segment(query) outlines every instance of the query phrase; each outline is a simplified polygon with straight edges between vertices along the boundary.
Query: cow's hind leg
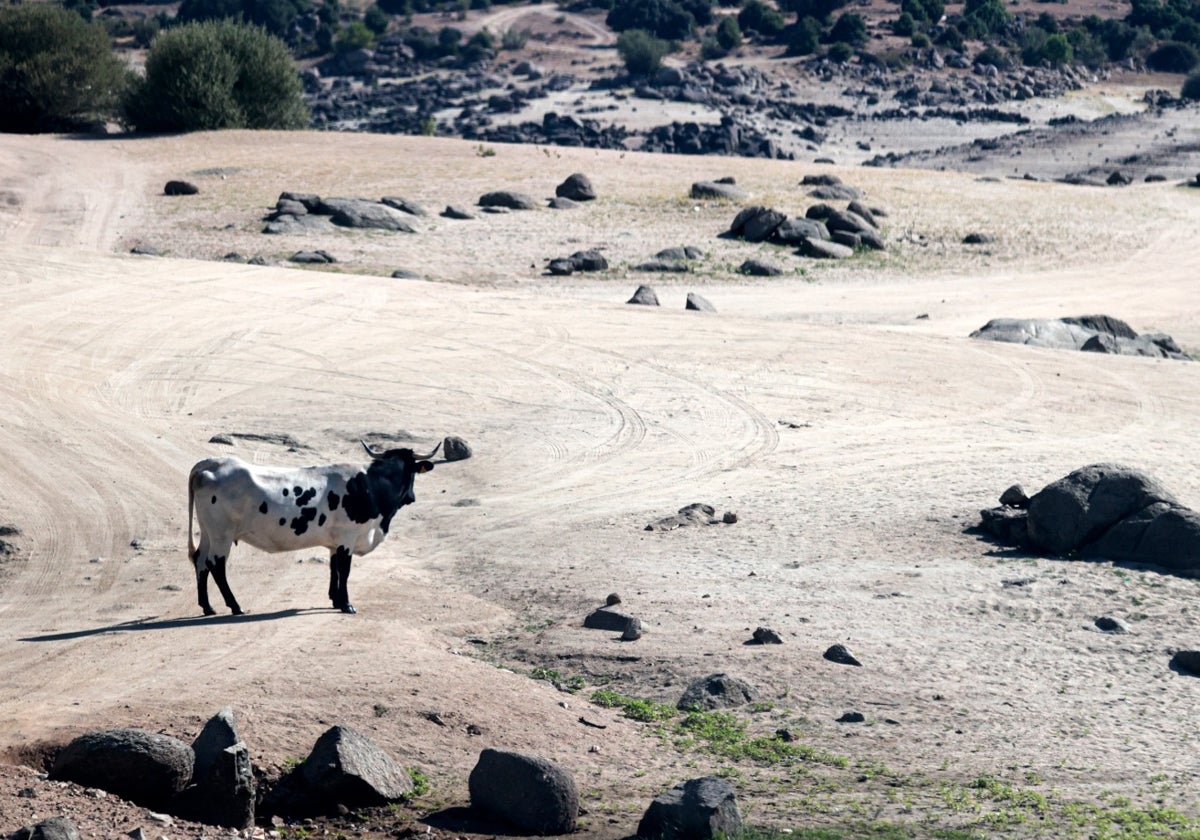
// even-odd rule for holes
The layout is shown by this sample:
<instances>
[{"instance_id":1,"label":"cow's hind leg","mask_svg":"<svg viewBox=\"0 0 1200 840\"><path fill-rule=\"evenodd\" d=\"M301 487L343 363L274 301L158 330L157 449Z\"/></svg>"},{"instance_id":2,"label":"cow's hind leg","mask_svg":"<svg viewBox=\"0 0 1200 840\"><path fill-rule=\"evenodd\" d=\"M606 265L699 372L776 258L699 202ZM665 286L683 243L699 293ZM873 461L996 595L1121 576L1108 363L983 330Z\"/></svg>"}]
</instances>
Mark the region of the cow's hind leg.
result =
<instances>
[{"instance_id":1,"label":"cow's hind leg","mask_svg":"<svg viewBox=\"0 0 1200 840\"><path fill-rule=\"evenodd\" d=\"M345 613L354 614L356 610L349 600L348 591L348 579L351 567L352 555L350 549L345 546L339 546L331 555L330 561L331 573L331 579L329 595L334 607Z\"/></svg>"},{"instance_id":2,"label":"cow's hind leg","mask_svg":"<svg viewBox=\"0 0 1200 840\"><path fill-rule=\"evenodd\" d=\"M227 581L226 570L227 555L213 556L212 576L218 587L226 604L234 615L242 615L244 612L234 597Z\"/></svg>"},{"instance_id":3,"label":"cow's hind leg","mask_svg":"<svg viewBox=\"0 0 1200 840\"><path fill-rule=\"evenodd\" d=\"M211 565L210 560L211 556L209 542L202 532L199 548L197 548L192 558L195 568L197 586L198 604L206 616L214 615L215 611L211 605L208 595L208 582Z\"/></svg>"}]
</instances>

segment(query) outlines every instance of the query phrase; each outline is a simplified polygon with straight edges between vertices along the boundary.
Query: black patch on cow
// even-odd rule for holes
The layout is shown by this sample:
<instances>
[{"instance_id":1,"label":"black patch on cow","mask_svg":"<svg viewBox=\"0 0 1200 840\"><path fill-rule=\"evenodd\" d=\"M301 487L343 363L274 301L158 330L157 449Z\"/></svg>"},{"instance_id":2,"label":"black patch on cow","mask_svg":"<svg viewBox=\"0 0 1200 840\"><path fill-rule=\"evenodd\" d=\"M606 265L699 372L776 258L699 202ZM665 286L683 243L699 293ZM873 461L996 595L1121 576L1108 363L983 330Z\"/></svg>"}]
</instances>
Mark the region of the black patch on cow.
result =
<instances>
[{"instance_id":1,"label":"black patch on cow","mask_svg":"<svg viewBox=\"0 0 1200 840\"><path fill-rule=\"evenodd\" d=\"M316 507L305 507L300 510L299 515L291 520L290 526L298 536L305 533L309 524L316 516Z\"/></svg>"},{"instance_id":2,"label":"black patch on cow","mask_svg":"<svg viewBox=\"0 0 1200 840\"><path fill-rule=\"evenodd\" d=\"M217 496L215 495L213 495L211 501L212 504L215 504L217 501Z\"/></svg>"},{"instance_id":3,"label":"black patch on cow","mask_svg":"<svg viewBox=\"0 0 1200 840\"><path fill-rule=\"evenodd\" d=\"M305 506L316 494L316 488L310 488L300 493L298 493L296 499L296 504L299 506Z\"/></svg>"},{"instance_id":4,"label":"black patch on cow","mask_svg":"<svg viewBox=\"0 0 1200 840\"><path fill-rule=\"evenodd\" d=\"M408 449L396 449L374 459L366 471L357 473L347 482L345 499L343 503L347 516L355 523L364 523L380 517L383 533L388 532L392 518L400 508L414 501L413 482L415 475L415 460L413 452Z\"/></svg>"},{"instance_id":5,"label":"black patch on cow","mask_svg":"<svg viewBox=\"0 0 1200 840\"><path fill-rule=\"evenodd\" d=\"M319 515L318 522L318 527L323 527L326 521L326 515L323 513Z\"/></svg>"},{"instance_id":6,"label":"black patch on cow","mask_svg":"<svg viewBox=\"0 0 1200 840\"><path fill-rule=\"evenodd\" d=\"M340 497L338 493L330 491L327 497L327 503L330 511L334 511L338 509L340 501Z\"/></svg>"},{"instance_id":7,"label":"black patch on cow","mask_svg":"<svg viewBox=\"0 0 1200 840\"><path fill-rule=\"evenodd\" d=\"M268 510L268 505L266 501L263 501L259 508L260 513L267 514Z\"/></svg>"},{"instance_id":8,"label":"black patch on cow","mask_svg":"<svg viewBox=\"0 0 1200 840\"><path fill-rule=\"evenodd\" d=\"M279 524L281 527L286 525L287 521L286 518L281 517L279 520Z\"/></svg>"},{"instance_id":9,"label":"black patch on cow","mask_svg":"<svg viewBox=\"0 0 1200 840\"><path fill-rule=\"evenodd\" d=\"M292 489L295 496L299 497L303 491L303 488L299 486L296 486Z\"/></svg>"},{"instance_id":10,"label":"black patch on cow","mask_svg":"<svg viewBox=\"0 0 1200 840\"><path fill-rule=\"evenodd\" d=\"M289 491L287 488L283 488L282 490L282 494L285 498L289 495Z\"/></svg>"}]
</instances>

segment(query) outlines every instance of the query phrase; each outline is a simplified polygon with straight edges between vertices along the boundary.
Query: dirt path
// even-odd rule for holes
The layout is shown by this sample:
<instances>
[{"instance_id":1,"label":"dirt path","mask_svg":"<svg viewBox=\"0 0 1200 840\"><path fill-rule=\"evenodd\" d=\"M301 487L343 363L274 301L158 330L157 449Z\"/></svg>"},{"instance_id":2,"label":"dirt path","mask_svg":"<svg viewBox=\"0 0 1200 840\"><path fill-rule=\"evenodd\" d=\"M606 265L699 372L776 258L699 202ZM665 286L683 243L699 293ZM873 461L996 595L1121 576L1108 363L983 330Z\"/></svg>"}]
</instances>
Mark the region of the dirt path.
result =
<instances>
[{"instance_id":1,"label":"dirt path","mask_svg":"<svg viewBox=\"0 0 1200 840\"><path fill-rule=\"evenodd\" d=\"M19 526L19 555L0 564L0 746L12 758L87 728L133 724L190 738L224 704L242 712L255 761L278 764L301 755L332 722L358 726L433 779L442 802L465 802L465 777L485 745L542 753L569 766L586 792L588 836L628 836L650 797L682 778L732 768L726 759L668 748L633 722L525 675L536 665L667 703L696 675L727 670L754 682L769 709L751 722L757 732L791 725L814 747L849 757L822 792L801 796L809 769L733 767L755 824L798 826L817 804L910 819L883 783L855 783L865 761L936 780L916 797L993 772L1086 799L1106 788L1187 808L1200 766L1165 721L1195 718L1194 682L1166 670L1167 649L1196 643L1195 582L1114 568L1014 557L961 533L1014 480L1032 490L1087 462L1118 459L1157 474L1185 503L1200 504L1193 440L1200 406L1200 366L972 343L964 334L992 316L1110 313L1200 349L1192 195L1169 185L1080 193L1059 185L976 182L960 175L843 171L888 208L889 256L752 283L729 269L750 246L715 238L732 209L686 201L686 184L712 162L509 146L484 159L468 144L413 138L230 134L137 143L0 137L0 215L0 388L8 408L0 425L0 523ZM234 548L230 581L250 616L200 618L186 557L185 474L219 432L292 436L301 448L243 441L233 451L254 462L309 463L356 458L359 437L377 432L425 446L458 433L477 455L419 478L416 497L381 550L354 563L355 618L327 608L324 558ZM277 241L258 233L262 210L280 190L411 195L431 208L515 182L542 196L568 172L592 171L603 195L592 208L490 217L463 226L427 216L417 237L342 232ZM418 265L439 283L214 261L229 250L278 258L302 246L333 249L347 267ZM767 204L800 206L795 166L761 161L720 161ZM711 250L698 272L674 283L629 271L633 259L690 240ZM648 627L634 644L579 627L584 614L614 590ZM615 267L599 279L545 279L536 261L592 244L604 247ZM738 513L737 524L657 533L643 526L695 500ZM1006 237L985 255L960 247L961 232L984 221ZM191 202L168 201L147 186L193 175L203 188ZM103 253L134 236L170 246L167 259ZM869 664L848 670L819 657L833 641L849 643ZM1106 612L1131 620L1134 634L1108 638L1089 626ZM656 282L663 308L624 305L637 282ZM718 316L683 311L683 296L697 288L717 304ZM761 623L785 635L778 649L743 644ZM833 721L850 707L872 712L872 725L850 730ZM12 794L0 811L24 815L30 806Z\"/></svg>"}]
</instances>

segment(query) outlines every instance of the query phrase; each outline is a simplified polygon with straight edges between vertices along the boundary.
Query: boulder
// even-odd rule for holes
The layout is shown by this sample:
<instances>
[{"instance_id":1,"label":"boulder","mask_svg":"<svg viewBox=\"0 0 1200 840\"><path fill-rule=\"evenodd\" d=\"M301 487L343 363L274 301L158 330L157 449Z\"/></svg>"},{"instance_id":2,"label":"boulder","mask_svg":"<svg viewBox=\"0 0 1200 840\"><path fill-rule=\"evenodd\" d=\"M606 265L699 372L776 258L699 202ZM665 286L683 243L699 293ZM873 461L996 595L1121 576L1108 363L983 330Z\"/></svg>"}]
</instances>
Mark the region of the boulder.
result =
<instances>
[{"instance_id":1,"label":"boulder","mask_svg":"<svg viewBox=\"0 0 1200 840\"><path fill-rule=\"evenodd\" d=\"M687 273L691 271L691 267L686 262L677 262L666 260L653 259L638 264L633 267L633 270L652 273Z\"/></svg>"},{"instance_id":2,"label":"boulder","mask_svg":"<svg viewBox=\"0 0 1200 840\"><path fill-rule=\"evenodd\" d=\"M556 196L556 197L549 199L547 205L550 209L563 210L576 209L582 205L578 202L568 198Z\"/></svg>"},{"instance_id":3,"label":"boulder","mask_svg":"<svg viewBox=\"0 0 1200 840\"><path fill-rule=\"evenodd\" d=\"M234 713L232 707L224 707L208 721L192 744L194 755L194 775L197 780L204 778L223 751L241 742Z\"/></svg>"},{"instance_id":4,"label":"boulder","mask_svg":"<svg viewBox=\"0 0 1200 840\"><path fill-rule=\"evenodd\" d=\"M1080 549L1084 558L1150 565L1191 576L1200 574L1200 512L1173 504L1159 503L1150 506L1120 521L1094 542Z\"/></svg>"},{"instance_id":5,"label":"boulder","mask_svg":"<svg viewBox=\"0 0 1200 840\"><path fill-rule=\"evenodd\" d=\"M1024 548L1030 545L1028 529L1028 515L1026 510L1005 506L980 511L981 518L980 529L1005 545Z\"/></svg>"},{"instance_id":6,"label":"boulder","mask_svg":"<svg viewBox=\"0 0 1200 840\"><path fill-rule=\"evenodd\" d=\"M588 201L596 199L596 194L593 184L585 174L576 173L569 176L555 188L555 196L564 198L574 201Z\"/></svg>"},{"instance_id":7,"label":"boulder","mask_svg":"<svg viewBox=\"0 0 1200 840\"><path fill-rule=\"evenodd\" d=\"M340 227L363 229L377 229L409 233L417 232L404 218L405 214L380 202L361 199L330 198L322 200L321 211L329 216L332 223Z\"/></svg>"},{"instance_id":8,"label":"boulder","mask_svg":"<svg viewBox=\"0 0 1200 840\"><path fill-rule=\"evenodd\" d=\"M12 840L81 840L81 836L76 826L72 820L64 816L57 816L18 830L12 835Z\"/></svg>"},{"instance_id":9,"label":"boulder","mask_svg":"<svg viewBox=\"0 0 1200 840\"><path fill-rule=\"evenodd\" d=\"M968 245L981 245L994 243L996 240L995 236L989 233L981 232L971 232L964 236L962 243Z\"/></svg>"},{"instance_id":10,"label":"boulder","mask_svg":"<svg viewBox=\"0 0 1200 840\"><path fill-rule=\"evenodd\" d=\"M583 626L588 629L594 629L623 632L627 627L634 617L611 606L604 606L596 609L585 617Z\"/></svg>"},{"instance_id":11,"label":"boulder","mask_svg":"<svg viewBox=\"0 0 1200 840\"><path fill-rule=\"evenodd\" d=\"M745 260L737 269L738 273L754 276L777 276L784 273L784 268L778 262L762 258L752 257Z\"/></svg>"},{"instance_id":12,"label":"boulder","mask_svg":"<svg viewBox=\"0 0 1200 840\"><path fill-rule=\"evenodd\" d=\"M533 198L524 193L508 190L501 190L489 192L481 196L477 202L480 207L505 208L512 210L533 210L538 206Z\"/></svg>"},{"instance_id":13,"label":"boulder","mask_svg":"<svg viewBox=\"0 0 1200 840\"><path fill-rule=\"evenodd\" d=\"M704 254L700 248L693 246L676 246L663 249L654 255L655 259L660 260L674 262L681 262L687 260L697 260L703 258Z\"/></svg>"},{"instance_id":14,"label":"boulder","mask_svg":"<svg viewBox=\"0 0 1200 840\"><path fill-rule=\"evenodd\" d=\"M1160 502L1176 507L1175 498L1156 480L1137 470L1114 464L1095 464L1081 468L1048 485L1030 499L1028 506L1028 529L1032 544L1054 554L1065 554L1097 540L1119 522ZM1118 539L1116 544L1124 546L1125 541Z\"/></svg>"},{"instance_id":15,"label":"boulder","mask_svg":"<svg viewBox=\"0 0 1200 840\"><path fill-rule=\"evenodd\" d=\"M287 259L291 262L302 264L329 264L337 262L336 258L324 250L309 251L303 250L295 253Z\"/></svg>"},{"instance_id":16,"label":"boulder","mask_svg":"<svg viewBox=\"0 0 1200 840\"><path fill-rule=\"evenodd\" d=\"M169 180L164 187L164 194L170 196L194 195L199 192L198 186L193 183L183 180Z\"/></svg>"},{"instance_id":17,"label":"boulder","mask_svg":"<svg viewBox=\"0 0 1200 840\"><path fill-rule=\"evenodd\" d=\"M740 210L735 216L729 227L728 233L735 237L743 236L746 224L753 218L762 213L767 211L767 208L760 205L751 205Z\"/></svg>"},{"instance_id":18,"label":"boulder","mask_svg":"<svg viewBox=\"0 0 1200 840\"><path fill-rule=\"evenodd\" d=\"M757 644L763 645L768 644L782 644L783 640L777 632L770 628L759 626L755 630L752 636L752 641Z\"/></svg>"},{"instance_id":19,"label":"boulder","mask_svg":"<svg viewBox=\"0 0 1200 840\"><path fill-rule=\"evenodd\" d=\"M194 753L190 746L172 737L133 728L120 728L81 735L69 743L57 756L48 776L53 780L70 781L89 787L99 788L145 807L161 809L191 781L193 773Z\"/></svg>"},{"instance_id":20,"label":"boulder","mask_svg":"<svg viewBox=\"0 0 1200 840\"><path fill-rule=\"evenodd\" d=\"M1200 651L1196 650L1178 650L1173 656L1170 663L1170 667L1175 670L1196 676L1200 676Z\"/></svg>"},{"instance_id":21,"label":"boulder","mask_svg":"<svg viewBox=\"0 0 1200 840\"><path fill-rule=\"evenodd\" d=\"M642 623L637 617L631 617L624 629L621 636L621 641L635 641L641 638L644 633Z\"/></svg>"},{"instance_id":22,"label":"boulder","mask_svg":"<svg viewBox=\"0 0 1200 840\"><path fill-rule=\"evenodd\" d=\"M765 209L746 220L742 228L742 236L746 241L755 243L767 241L775 231L786 219L786 215L772 209Z\"/></svg>"},{"instance_id":23,"label":"boulder","mask_svg":"<svg viewBox=\"0 0 1200 840\"><path fill-rule=\"evenodd\" d=\"M573 274L576 269L576 265L573 260L566 258L556 258L550 260L547 266L547 270L551 275L558 276L568 276Z\"/></svg>"},{"instance_id":24,"label":"boulder","mask_svg":"<svg viewBox=\"0 0 1200 840\"><path fill-rule=\"evenodd\" d=\"M652 306L659 306L659 302L656 294L653 288L647 285L641 285L635 291L633 295L627 302L629 304Z\"/></svg>"},{"instance_id":25,"label":"boulder","mask_svg":"<svg viewBox=\"0 0 1200 840\"><path fill-rule=\"evenodd\" d=\"M399 196L383 196L380 201L385 205L408 214L418 216L423 216L427 215L427 211L419 204L406 198Z\"/></svg>"},{"instance_id":26,"label":"boulder","mask_svg":"<svg viewBox=\"0 0 1200 840\"><path fill-rule=\"evenodd\" d=\"M467 442L462 438L457 436L446 436L443 441L442 450L444 459L448 462L460 461L471 458L473 453L471 448Z\"/></svg>"},{"instance_id":27,"label":"boulder","mask_svg":"<svg viewBox=\"0 0 1200 840\"><path fill-rule=\"evenodd\" d=\"M590 272L608 270L609 264L607 260L598 250L592 249L574 252L570 258L577 271Z\"/></svg>"},{"instance_id":28,"label":"boulder","mask_svg":"<svg viewBox=\"0 0 1200 840\"><path fill-rule=\"evenodd\" d=\"M311 792L325 802L350 807L366 807L385 804L409 796L414 788L410 774L369 738L356 730L343 726L334 726L325 732L317 741L310 754L298 769L300 777Z\"/></svg>"},{"instance_id":29,"label":"boulder","mask_svg":"<svg viewBox=\"0 0 1200 840\"><path fill-rule=\"evenodd\" d=\"M541 757L493 749L484 749L468 779L471 804L473 808L509 823L522 830L537 834L565 834L575 831L579 809L578 793L573 777L562 767Z\"/></svg>"},{"instance_id":30,"label":"boulder","mask_svg":"<svg viewBox=\"0 0 1200 840\"><path fill-rule=\"evenodd\" d=\"M733 787L727 780L714 777L703 777L681 783L655 798L639 822L637 836L646 840L708 840L721 837L732 838L742 835L742 820Z\"/></svg>"},{"instance_id":31,"label":"boulder","mask_svg":"<svg viewBox=\"0 0 1200 840\"><path fill-rule=\"evenodd\" d=\"M770 241L781 245L800 246L811 239L830 240L830 231L821 220L805 218L801 219L787 218L773 231Z\"/></svg>"},{"instance_id":32,"label":"boulder","mask_svg":"<svg viewBox=\"0 0 1200 840\"><path fill-rule=\"evenodd\" d=\"M284 202L295 202L306 208L307 212L312 213L320 213L321 197L315 194L301 193L290 191L286 191L281 193L277 202L277 206Z\"/></svg>"},{"instance_id":33,"label":"boulder","mask_svg":"<svg viewBox=\"0 0 1200 840\"><path fill-rule=\"evenodd\" d=\"M333 230L332 226L328 218L309 214L299 216L288 214L278 216L267 222L262 231L265 234L278 235L324 233Z\"/></svg>"},{"instance_id":34,"label":"boulder","mask_svg":"<svg viewBox=\"0 0 1200 840\"><path fill-rule=\"evenodd\" d=\"M740 201L749 198L750 194L746 191L734 185L710 181L700 181L692 184L690 193L690 197L694 199L713 199L735 201Z\"/></svg>"},{"instance_id":35,"label":"boulder","mask_svg":"<svg viewBox=\"0 0 1200 840\"><path fill-rule=\"evenodd\" d=\"M755 698L755 692L749 684L738 678L722 673L715 673L695 680L690 684L677 703L677 708L684 711L697 710L711 710L736 707L752 702Z\"/></svg>"},{"instance_id":36,"label":"boulder","mask_svg":"<svg viewBox=\"0 0 1200 840\"><path fill-rule=\"evenodd\" d=\"M241 829L253 826L255 818L256 785L248 749L244 743L239 742L221 750L208 762L206 772L195 776L195 783L183 791L172 803L171 812L196 822L230 828Z\"/></svg>"},{"instance_id":37,"label":"boulder","mask_svg":"<svg viewBox=\"0 0 1200 840\"><path fill-rule=\"evenodd\" d=\"M1101 616L1094 620L1095 627L1102 632L1113 634L1128 634L1128 625L1123 620L1108 616Z\"/></svg>"},{"instance_id":38,"label":"boulder","mask_svg":"<svg viewBox=\"0 0 1200 840\"><path fill-rule=\"evenodd\" d=\"M835 242L816 239L806 239L797 252L802 256L817 259L846 259L854 256L854 249Z\"/></svg>"},{"instance_id":39,"label":"boulder","mask_svg":"<svg viewBox=\"0 0 1200 840\"><path fill-rule=\"evenodd\" d=\"M455 205L447 205L440 215L445 218L456 220L474 220L476 217L473 213Z\"/></svg>"},{"instance_id":40,"label":"boulder","mask_svg":"<svg viewBox=\"0 0 1200 840\"><path fill-rule=\"evenodd\" d=\"M1019 484L1014 484L1007 488L999 497L999 501L1002 506L1024 509L1028 507L1029 499L1027 495Z\"/></svg>"},{"instance_id":41,"label":"boulder","mask_svg":"<svg viewBox=\"0 0 1200 840\"><path fill-rule=\"evenodd\" d=\"M694 292L688 292L686 297L685 308L687 310L711 313L715 313L716 309L708 300L699 294Z\"/></svg>"},{"instance_id":42,"label":"boulder","mask_svg":"<svg viewBox=\"0 0 1200 840\"><path fill-rule=\"evenodd\" d=\"M809 196L823 201L836 200L853 200L863 198L863 193L860 189L844 184L818 186L808 192Z\"/></svg>"},{"instance_id":43,"label":"boulder","mask_svg":"<svg viewBox=\"0 0 1200 840\"><path fill-rule=\"evenodd\" d=\"M830 646L823 654L823 658L834 663L861 667L861 663L857 658L845 645L840 643Z\"/></svg>"}]
</instances>

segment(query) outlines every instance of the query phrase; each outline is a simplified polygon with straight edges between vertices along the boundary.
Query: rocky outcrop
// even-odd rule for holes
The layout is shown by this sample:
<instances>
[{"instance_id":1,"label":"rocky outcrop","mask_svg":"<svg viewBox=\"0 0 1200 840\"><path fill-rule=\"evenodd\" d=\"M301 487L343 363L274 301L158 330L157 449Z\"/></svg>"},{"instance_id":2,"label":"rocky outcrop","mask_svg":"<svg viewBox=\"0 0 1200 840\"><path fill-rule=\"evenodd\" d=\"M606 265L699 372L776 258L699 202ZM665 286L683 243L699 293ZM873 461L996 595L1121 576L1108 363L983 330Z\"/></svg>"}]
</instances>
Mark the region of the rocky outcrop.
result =
<instances>
[{"instance_id":1,"label":"rocky outcrop","mask_svg":"<svg viewBox=\"0 0 1200 840\"><path fill-rule=\"evenodd\" d=\"M1006 318L994 319L970 334L970 338L1024 344L1030 346L1184 360L1192 360L1170 336L1158 333L1140 335L1125 322L1107 315L1084 316L1054 319L1020 319Z\"/></svg>"},{"instance_id":2,"label":"rocky outcrop","mask_svg":"<svg viewBox=\"0 0 1200 840\"><path fill-rule=\"evenodd\" d=\"M81 735L69 743L58 755L50 771L50 779L67 781L104 790L146 807L162 809L188 784L193 775L194 753L190 746L172 737L133 728L119 728Z\"/></svg>"},{"instance_id":3,"label":"rocky outcrop","mask_svg":"<svg viewBox=\"0 0 1200 840\"><path fill-rule=\"evenodd\" d=\"M727 780L714 777L703 777L681 783L655 798L639 822L636 837L648 840L707 840L720 837L733 838L742 835L743 826L733 787Z\"/></svg>"}]
</instances>

